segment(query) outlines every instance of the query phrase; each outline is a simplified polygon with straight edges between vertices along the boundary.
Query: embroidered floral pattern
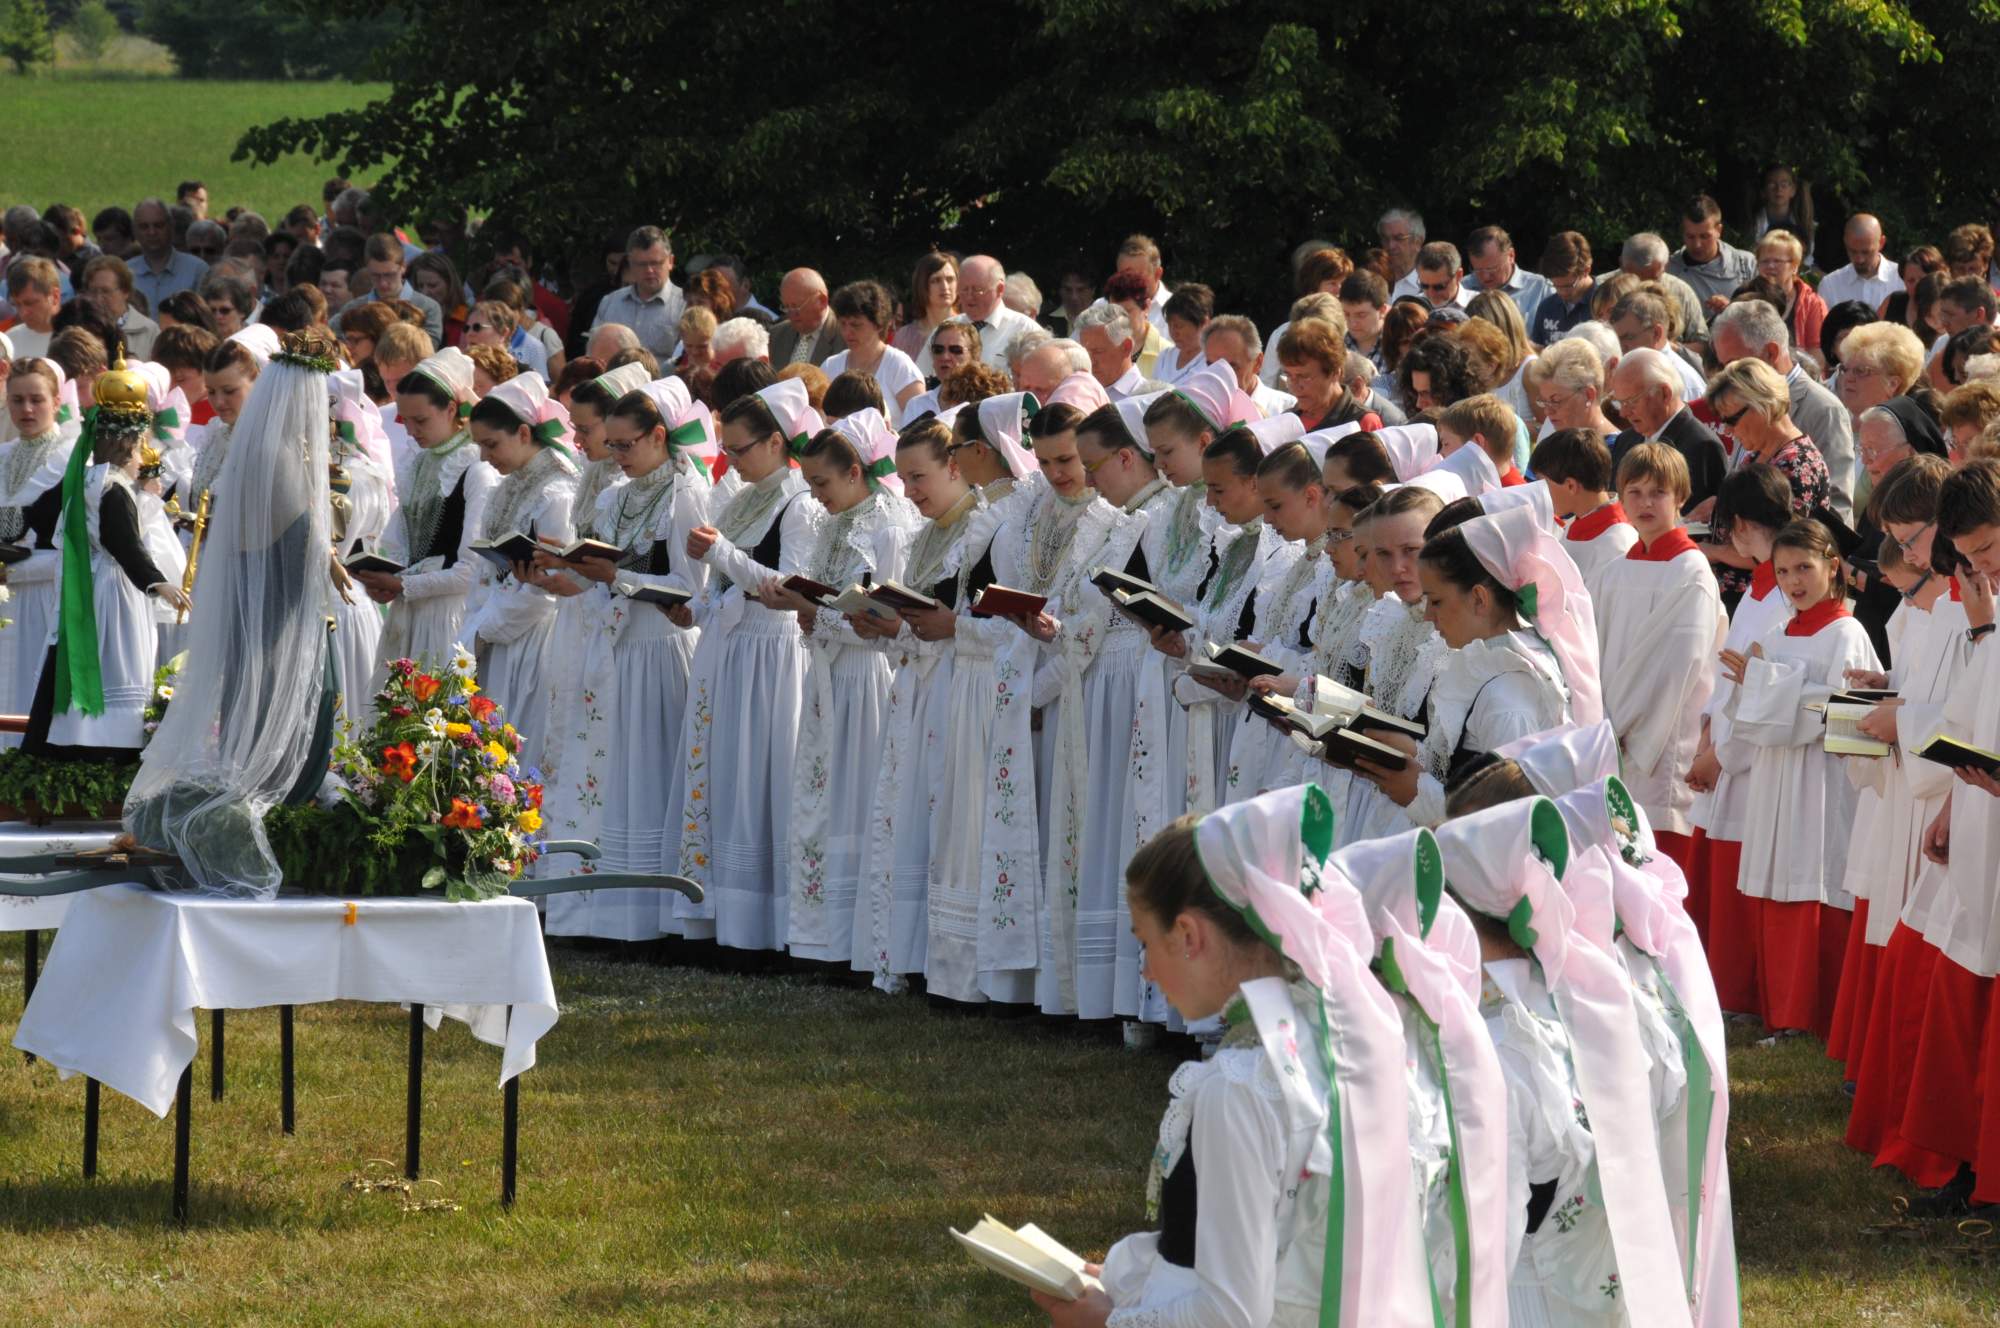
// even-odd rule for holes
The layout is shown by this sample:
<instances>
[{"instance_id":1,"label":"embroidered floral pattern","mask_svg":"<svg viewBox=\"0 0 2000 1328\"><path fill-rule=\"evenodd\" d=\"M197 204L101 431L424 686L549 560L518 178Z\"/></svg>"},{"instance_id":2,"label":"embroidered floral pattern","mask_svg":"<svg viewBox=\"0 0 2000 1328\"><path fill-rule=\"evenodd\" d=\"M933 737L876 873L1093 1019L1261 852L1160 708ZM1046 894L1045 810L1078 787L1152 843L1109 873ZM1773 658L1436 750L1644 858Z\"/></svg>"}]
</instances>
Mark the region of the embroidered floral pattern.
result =
<instances>
[{"instance_id":1,"label":"embroidered floral pattern","mask_svg":"<svg viewBox=\"0 0 2000 1328\"><path fill-rule=\"evenodd\" d=\"M689 746L686 770L687 792L682 815L683 838L680 859L680 874L705 882L707 877L710 822L706 749L712 738L713 711L706 678L697 677L689 703L693 718L694 740Z\"/></svg>"},{"instance_id":2,"label":"embroidered floral pattern","mask_svg":"<svg viewBox=\"0 0 2000 1328\"><path fill-rule=\"evenodd\" d=\"M1566 1233L1571 1232L1582 1218L1586 1207L1586 1201L1582 1195L1574 1195L1550 1213L1550 1220L1554 1221L1559 1232Z\"/></svg>"}]
</instances>

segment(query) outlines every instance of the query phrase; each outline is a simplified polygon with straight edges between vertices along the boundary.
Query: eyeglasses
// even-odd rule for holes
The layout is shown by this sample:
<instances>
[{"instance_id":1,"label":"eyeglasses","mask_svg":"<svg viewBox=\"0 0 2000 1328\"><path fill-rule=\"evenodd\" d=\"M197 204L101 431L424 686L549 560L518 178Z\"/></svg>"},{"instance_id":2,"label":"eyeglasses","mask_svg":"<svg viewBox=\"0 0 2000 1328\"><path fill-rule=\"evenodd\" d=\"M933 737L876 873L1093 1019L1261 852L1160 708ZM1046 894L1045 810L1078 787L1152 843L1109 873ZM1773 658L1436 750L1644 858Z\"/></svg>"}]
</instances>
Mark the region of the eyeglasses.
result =
<instances>
[{"instance_id":1,"label":"eyeglasses","mask_svg":"<svg viewBox=\"0 0 2000 1328\"><path fill-rule=\"evenodd\" d=\"M1340 544L1353 540L1356 533L1351 529L1332 529L1327 532L1326 541L1328 545Z\"/></svg>"},{"instance_id":2,"label":"eyeglasses","mask_svg":"<svg viewBox=\"0 0 2000 1328\"><path fill-rule=\"evenodd\" d=\"M493 325L483 322L468 322L465 329L469 332L484 332L494 330Z\"/></svg>"},{"instance_id":3,"label":"eyeglasses","mask_svg":"<svg viewBox=\"0 0 2000 1328\"><path fill-rule=\"evenodd\" d=\"M1451 287L1452 282L1448 279L1440 282L1419 281L1419 285L1424 291L1441 294L1447 292Z\"/></svg>"},{"instance_id":4,"label":"eyeglasses","mask_svg":"<svg viewBox=\"0 0 2000 1328\"><path fill-rule=\"evenodd\" d=\"M722 449L725 454L733 460L739 459L776 438L777 434L767 438L754 441L739 448L734 448L724 445Z\"/></svg>"},{"instance_id":5,"label":"eyeglasses","mask_svg":"<svg viewBox=\"0 0 2000 1328\"><path fill-rule=\"evenodd\" d=\"M958 345L934 345L930 348L933 358L941 356L951 356L956 357L969 355L969 347Z\"/></svg>"},{"instance_id":6,"label":"eyeglasses","mask_svg":"<svg viewBox=\"0 0 2000 1328\"><path fill-rule=\"evenodd\" d=\"M1734 414L1725 416L1718 413L1718 423L1727 429L1733 430L1737 425L1751 410L1750 405L1743 405Z\"/></svg>"},{"instance_id":7,"label":"eyeglasses","mask_svg":"<svg viewBox=\"0 0 2000 1328\"><path fill-rule=\"evenodd\" d=\"M1844 381L1861 381L1881 376L1883 372L1881 368L1850 362L1844 362L1841 367L1841 374Z\"/></svg>"},{"instance_id":8,"label":"eyeglasses","mask_svg":"<svg viewBox=\"0 0 2000 1328\"><path fill-rule=\"evenodd\" d=\"M1119 455L1119 451L1113 451L1094 463L1090 462L1082 462L1082 467L1086 475L1094 475L1102 468L1113 460Z\"/></svg>"},{"instance_id":9,"label":"eyeglasses","mask_svg":"<svg viewBox=\"0 0 2000 1328\"><path fill-rule=\"evenodd\" d=\"M633 450L638 444L639 440L635 438L630 440L618 441L607 438L603 442L606 449L615 454L623 455Z\"/></svg>"},{"instance_id":10,"label":"eyeglasses","mask_svg":"<svg viewBox=\"0 0 2000 1328\"><path fill-rule=\"evenodd\" d=\"M1915 559L1915 546L1923 539L1924 535L1934 529L1935 521L1925 524L1914 536L1907 540L1899 539L1891 535L1891 539L1907 558Z\"/></svg>"}]
</instances>

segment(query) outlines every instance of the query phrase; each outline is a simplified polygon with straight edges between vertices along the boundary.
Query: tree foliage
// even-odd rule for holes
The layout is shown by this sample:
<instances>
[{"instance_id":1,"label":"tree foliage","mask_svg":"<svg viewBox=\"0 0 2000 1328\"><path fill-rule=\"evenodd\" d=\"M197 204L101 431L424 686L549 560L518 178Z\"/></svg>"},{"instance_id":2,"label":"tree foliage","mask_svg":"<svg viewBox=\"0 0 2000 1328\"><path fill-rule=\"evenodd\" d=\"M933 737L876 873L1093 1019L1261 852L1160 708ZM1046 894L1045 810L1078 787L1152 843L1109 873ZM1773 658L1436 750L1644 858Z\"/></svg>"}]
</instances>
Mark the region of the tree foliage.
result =
<instances>
[{"instance_id":1,"label":"tree foliage","mask_svg":"<svg viewBox=\"0 0 2000 1328\"><path fill-rule=\"evenodd\" d=\"M53 64L55 53L48 13L43 0L5 0L5 10L0 15L0 57L12 62L16 74L25 75L41 66Z\"/></svg>"},{"instance_id":2,"label":"tree foliage","mask_svg":"<svg viewBox=\"0 0 2000 1328\"><path fill-rule=\"evenodd\" d=\"M78 57L88 64L95 64L102 60L119 34L118 20L103 0L86 0L78 9L66 28Z\"/></svg>"},{"instance_id":3,"label":"tree foliage","mask_svg":"<svg viewBox=\"0 0 2000 1328\"><path fill-rule=\"evenodd\" d=\"M400 11L392 5L368 5L368 12L330 21L324 9L279 0L140 0L139 31L168 48L181 75L192 78L285 79L363 78L377 73L377 59L404 25ZM462 4L460 12L473 31L486 31L474 5Z\"/></svg>"},{"instance_id":4,"label":"tree foliage","mask_svg":"<svg viewBox=\"0 0 2000 1328\"><path fill-rule=\"evenodd\" d=\"M1683 0L1354 0L1339 7L1275 0L1019 0L943 9L894 0L867 6L764 0L717 6L666 0L549 9L528 0L448 0L418 9L391 49L392 94L364 109L258 129L238 152L265 160L300 148L379 179L390 209L405 217L490 209L542 238L545 250L593 247L604 229L651 220L670 227L681 250L732 249L766 272L812 258L838 280L871 273L897 280L933 241L1045 270L1078 256L1099 273L1125 231L1151 229L1166 245L1170 279L1201 277L1233 300L1284 301L1284 256L1307 236L1366 245L1383 206L1415 204L1439 237L1488 221L1510 226L1529 262L1547 232L1574 227L1606 244L1635 228L1672 229L1680 203L1699 189L1744 212L1763 166L1784 160L1815 184L1823 215L1864 200L1899 224L1943 225L1989 212L2000 166L1981 106L2000 41L1994 0L1768 0L1748 7ZM376 14L371 0L336 0L350 17Z\"/></svg>"}]
</instances>

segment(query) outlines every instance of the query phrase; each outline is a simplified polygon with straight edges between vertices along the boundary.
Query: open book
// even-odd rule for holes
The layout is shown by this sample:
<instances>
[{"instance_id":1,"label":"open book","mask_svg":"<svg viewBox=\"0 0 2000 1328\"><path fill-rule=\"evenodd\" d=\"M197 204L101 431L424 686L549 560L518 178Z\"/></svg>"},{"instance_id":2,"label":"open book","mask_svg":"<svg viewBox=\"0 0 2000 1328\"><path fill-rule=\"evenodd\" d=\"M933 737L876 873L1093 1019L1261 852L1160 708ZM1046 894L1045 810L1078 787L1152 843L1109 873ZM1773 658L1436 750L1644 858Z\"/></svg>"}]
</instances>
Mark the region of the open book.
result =
<instances>
[{"instance_id":1,"label":"open book","mask_svg":"<svg viewBox=\"0 0 2000 1328\"><path fill-rule=\"evenodd\" d=\"M1954 768L1968 767L1978 769L1991 776L2000 777L2000 753L1995 753L1938 733L1915 753L1926 760Z\"/></svg>"},{"instance_id":2,"label":"open book","mask_svg":"<svg viewBox=\"0 0 2000 1328\"><path fill-rule=\"evenodd\" d=\"M1890 745L1863 733L1858 725L1875 710L1872 702L1861 701L1843 702L1837 694L1824 705L1825 733L1823 741L1824 749L1828 754L1867 757L1884 757L1891 753Z\"/></svg>"},{"instance_id":3,"label":"open book","mask_svg":"<svg viewBox=\"0 0 2000 1328\"><path fill-rule=\"evenodd\" d=\"M469 546L470 550L490 562L502 573L510 573L516 563L531 563L535 553L546 550L527 534L517 531L510 532L491 540L475 540Z\"/></svg>"},{"instance_id":4,"label":"open book","mask_svg":"<svg viewBox=\"0 0 2000 1328\"><path fill-rule=\"evenodd\" d=\"M1101 1286L1097 1279L1084 1271L1084 1260L1030 1223L1015 1231L987 1214L968 1234L952 1229L952 1234L975 1262L1024 1286L1065 1301L1078 1300L1087 1291Z\"/></svg>"},{"instance_id":5,"label":"open book","mask_svg":"<svg viewBox=\"0 0 2000 1328\"><path fill-rule=\"evenodd\" d=\"M343 567L350 572L389 575L400 575L405 569L404 565L374 552L364 551L352 555L343 561Z\"/></svg>"},{"instance_id":6,"label":"open book","mask_svg":"<svg viewBox=\"0 0 2000 1328\"><path fill-rule=\"evenodd\" d=\"M866 587L856 583L829 602L826 607L833 611L844 615L865 616L884 624L897 616L894 610L872 596Z\"/></svg>"},{"instance_id":7,"label":"open book","mask_svg":"<svg viewBox=\"0 0 2000 1328\"><path fill-rule=\"evenodd\" d=\"M1189 670L1197 675L1220 676L1234 675L1245 680L1261 676L1276 676L1283 673L1282 666L1240 644L1220 645L1205 643L1200 648Z\"/></svg>"},{"instance_id":8,"label":"open book","mask_svg":"<svg viewBox=\"0 0 2000 1328\"><path fill-rule=\"evenodd\" d=\"M580 538L568 546L555 550L555 556L567 562L575 562L586 559L616 561L623 557L623 550L604 542L587 538Z\"/></svg>"},{"instance_id":9,"label":"open book","mask_svg":"<svg viewBox=\"0 0 2000 1328\"><path fill-rule=\"evenodd\" d=\"M624 591L628 598L638 602L653 604L665 609L676 608L690 603L693 597L691 592L677 585L657 585L637 583Z\"/></svg>"},{"instance_id":10,"label":"open book","mask_svg":"<svg viewBox=\"0 0 2000 1328\"><path fill-rule=\"evenodd\" d=\"M1180 632L1193 629L1195 621L1185 608L1152 583L1111 567L1099 567L1090 576L1091 583L1110 599L1114 607L1144 625Z\"/></svg>"},{"instance_id":11,"label":"open book","mask_svg":"<svg viewBox=\"0 0 2000 1328\"><path fill-rule=\"evenodd\" d=\"M909 611L928 611L945 608L942 602L891 579L872 587L867 592L870 598L898 613Z\"/></svg>"},{"instance_id":12,"label":"open book","mask_svg":"<svg viewBox=\"0 0 2000 1328\"><path fill-rule=\"evenodd\" d=\"M795 574L784 578L782 584L784 588L798 594L816 606L827 607L840 595L840 590L811 578Z\"/></svg>"},{"instance_id":13,"label":"open book","mask_svg":"<svg viewBox=\"0 0 2000 1328\"><path fill-rule=\"evenodd\" d=\"M0 543L0 565L9 565L23 561L32 556L34 550L24 545L5 543Z\"/></svg>"},{"instance_id":14,"label":"open book","mask_svg":"<svg viewBox=\"0 0 2000 1328\"><path fill-rule=\"evenodd\" d=\"M994 583L985 588L970 608L972 615L981 617L1032 618L1041 613L1047 602L1046 597L1015 589Z\"/></svg>"}]
</instances>

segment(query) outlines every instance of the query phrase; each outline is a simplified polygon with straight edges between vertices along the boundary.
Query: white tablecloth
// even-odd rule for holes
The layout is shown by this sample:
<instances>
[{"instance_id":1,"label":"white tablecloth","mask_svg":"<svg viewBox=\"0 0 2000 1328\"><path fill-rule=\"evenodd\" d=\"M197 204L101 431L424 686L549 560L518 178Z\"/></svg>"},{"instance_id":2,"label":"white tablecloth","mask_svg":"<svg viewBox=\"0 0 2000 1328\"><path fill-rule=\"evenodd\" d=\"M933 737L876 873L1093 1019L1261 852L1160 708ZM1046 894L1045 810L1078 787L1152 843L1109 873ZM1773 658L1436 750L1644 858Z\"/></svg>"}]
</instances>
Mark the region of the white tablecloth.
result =
<instances>
[{"instance_id":1,"label":"white tablecloth","mask_svg":"<svg viewBox=\"0 0 2000 1328\"><path fill-rule=\"evenodd\" d=\"M536 1041L557 1022L557 1005L534 903L512 898L474 903L411 899L357 900L354 924L346 923L348 903L333 898L286 898L257 902L158 892L139 885L118 885L76 895L14 1038L14 1046L54 1064L64 1077L85 1073L164 1116L172 1105L179 1077L197 1053L196 1009L243 1009L344 999L424 1005L434 1027L440 1014L462 1021L480 1041L504 1048L500 1083L534 1066Z\"/></svg>"},{"instance_id":2,"label":"white tablecloth","mask_svg":"<svg viewBox=\"0 0 2000 1328\"><path fill-rule=\"evenodd\" d=\"M6 872L6 858L99 850L109 847L121 828L114 825L103 826L37 827L24 822L0 822L0 873ZM33 898L0 894L0 932L58 929L76 895Z\"/></svg>"}]
</instances>

